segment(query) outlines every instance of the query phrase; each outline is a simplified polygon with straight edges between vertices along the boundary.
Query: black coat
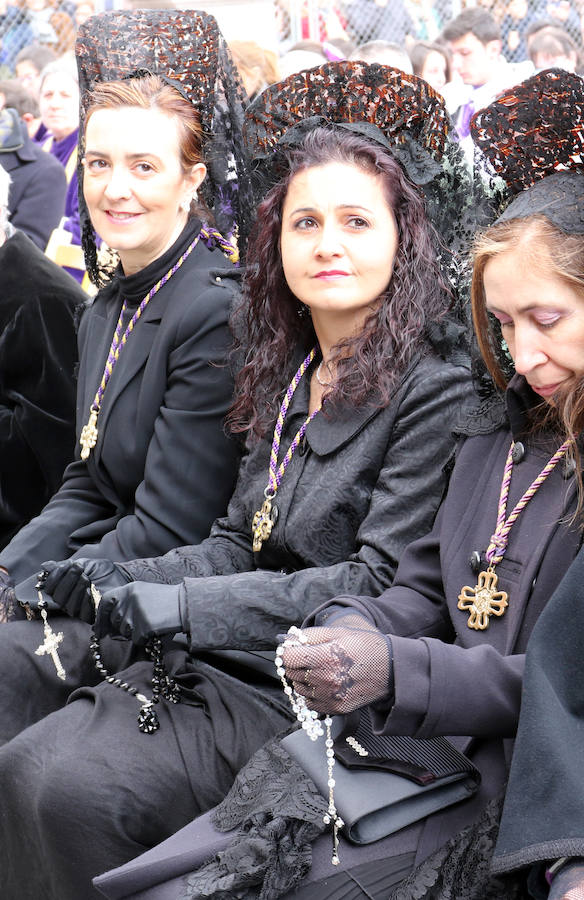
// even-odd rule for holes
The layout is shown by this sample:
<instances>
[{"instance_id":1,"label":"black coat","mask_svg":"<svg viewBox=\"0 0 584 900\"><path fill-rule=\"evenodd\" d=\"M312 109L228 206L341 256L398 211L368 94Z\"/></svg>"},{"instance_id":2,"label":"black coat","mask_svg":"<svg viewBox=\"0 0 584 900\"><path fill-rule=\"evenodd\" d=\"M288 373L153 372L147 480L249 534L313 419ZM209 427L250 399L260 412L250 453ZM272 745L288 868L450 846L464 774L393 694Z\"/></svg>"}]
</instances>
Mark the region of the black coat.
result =
<instances>
[{"instance_id":1,"label":"black coat","mask_svg":"<svg viewBox=\"0 0 584 900\"><path fill-rule=\"evenodd\" d=\"M252 518L263 502L272 437L272 429L244 462L226 517L215 523L208 539L198 546L175 549L160 559L134 561L126 565L135 580L177 583L184 579L186 598L183 621L187 622L191 649L273 649L277 633L300 621L322 601L348 590L378 594L392 582L400 555L409 542L430 528L446 482L444 468L453 453L454 440L451 432L462 405L473 396L468 370L429 355L412 365L388 408L369 407L350 411L334 420L321 413L309 423L304 441L286 470L274 502L280 512L270 538L256 555L252 550ZM309 378L304 378L294 395L283 429L282 457L308 412Z\"/></svg>"},{"instance_id":2,"label":"black coat","mask_svg":"<svg viewBox=\"0 0 584 900\"><path fill-rule=\"evenodd\" d=\"M584 857L584 736L582 650L584 630L584 551L581 550L551 599L535 628L528 646L520 722L493 868L496 873L507 872L544 860L553 860L565 856Z\"/></svg>"},{"instance_id":3,"label":"black coat","mask_svg":"<svg viewBox=\"0 0 584 900\"><path fill-rule=\"evenodd\" d=\"M21 135L18 148L0 147L0 164L11 176L8 204L10 222L15 227L26 233L40 249L44 250L53 229L57 227L64 213L67 184L64 168L57 160L30 139L24 123L20 123Z\"/></svg>"},{"instance_id":4,"label":"black coat","mask_svg":"<svg viewBox=\"0 0 584 900\"><path fill-rule=\"evenodd\" d=\"M66 465L72 459L75 439L75 385L74 372L77 361L76 313L86 301L86 296L75 282L52 262L21 232L17 232L0 247L0 271L2 282L0 305L0 546L4 546L15 532L42 508L59 486Z\"/></svg>"},{"instance_id":5,"label":"black coat","mask_svg":"<svg viewBox=\"0 0 584 900\"><path fill-rule=\"evenodd\" d=\"M456 608L461 587L477 585L477 573L470 564L473 551L481 553L481 569L487 568L484 555L496 524L500 487L511 438L523 442L527 452L514 467L507 510L508 514L557 448L557 440L530 436L525 411L537 398L518 375L506 393L511 427L467 439L459 450L446 497L431 533L410 545L404 553L392 587L378 598L343 596L335 598L335 603L363 608L382 631L391 635L394 657L395 701L391 709L376 704L375 723L380 732L424 738L445 735L471 757L483 775L480 790L475 797L429 817L423 826L415 825L379 843L378 852L385 856L416 850L418 862L475 819L487 802L502 791L507 778L519 716L526 645L533 628L580 546L578 530L566 523L575 508L575 480L560 462L512 527L506 557L496 566L500 589L509 593L509 606L501 618L492 617L487 631L477 631L467 626L468 612ZM353 858L353 865L366 858L367 852Z\"/></svg>"},{"instance_id":6,"label":"black coat","mask_svg":"<svg viewBox=\"0 0 584 900\"><path fill-rule=\"evenodd\" d=\"M232 376L229 367L223 365L231 339L227 323L231 302L238 289L236 277L219 250L210 250L201 242L165 286L150 301L125 345L106 390L98 423L99 440L87 461L78 458L67 467L61 487L38 517L17 535L0 556L0 562L18 582L36 572L43 561L77 555L123 560L165 551L174 546L204 539L213 520L225 510L235 479L238 456L236 445L224 432L223 421L232 396ZM128 279L119 275L97 297L82 321L79 335L81 360L77 400L77 434L88 419L89 409L99 384L121 305L121 292L135 306L189 244L199 224L193 222L164 256Z\"/></svg>"}]
</instances>

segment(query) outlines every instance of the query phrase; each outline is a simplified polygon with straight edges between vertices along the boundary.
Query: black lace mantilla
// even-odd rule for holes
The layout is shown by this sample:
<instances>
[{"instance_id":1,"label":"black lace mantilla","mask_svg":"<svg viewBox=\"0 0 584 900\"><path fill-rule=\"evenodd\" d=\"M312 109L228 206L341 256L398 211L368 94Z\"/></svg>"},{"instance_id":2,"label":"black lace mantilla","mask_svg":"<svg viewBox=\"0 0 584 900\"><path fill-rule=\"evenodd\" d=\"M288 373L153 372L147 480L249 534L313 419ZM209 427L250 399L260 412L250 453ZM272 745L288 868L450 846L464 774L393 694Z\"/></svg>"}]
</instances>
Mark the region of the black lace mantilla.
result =
<instances>
[{"instance_id":1,"label":"black lace mantilla","mask_svg":"<svg viewBox=\"0 0 584 900\"><path fill-rule=\"evenodd\" d=\"M579 76L560 69L548 69L533 76L504 92L492 104L476 113L471 122L471 133L475 144L485 156L494 172L504 179L511 195L515 195L553 173L584 170L584 81Z\"/></svg>"},{"instance_id":2,"label":"black lace mantilla","mask_svg":"<svg viewBox=\"0 0 584 900\"><path fill-rule=\"evenodd\" d=\"M492 878L489 870L498 834L503 802L502 796L488 804L480 819L453 838L415 869L390 896L389 900L529 900L529 895L523 881L516 878Z\"/></svg>"},{"instance_id":3,"label":"black lace mantilla","mask_svg":"<svg viewBox=\"0 0 584 900\"><path fill-rule=\"evenodd\" d=\"M543 215L561 231L567 234L584 234L584 168L581 174L551 174L517 196L507 207L497 221L501 222L519 218L525 218L535 215Z\"/></svg>"},{"instance_id":4,"label":"black lace mantilla","mask_svg":"<svg viewBox=\"0 0 584 900\"><path fill-rule=\"evenodd\" d=\"M327 809L327 803L314 785L278 741L274 740L258 751L240 773L226 798L216 809L213 816L213 824L222 832L236 829L232 843L196 872L186 877L180 900L195 900L199 898L238 898L242 900L275 900L299 884L310 868L312 860L311 844L325 828L323 817Z\"/></svg>"},{"instance_id":5,"label":"black lace mantilla","mask_svg":"<svg viewBox=\"0 0 584 900\"><path fill-rule=\"evenodd\" d=\"M479 179L475 180L453 131L443 98L421 79L393 67L354 61L332 62L298 73L266 89L246 111L244 136L253 165L254 192L258 202L285 173L291 148L299 145L305 133L315 127L346 128L380 144L391 153L423 196L427 215L437 235L437 253L440 266L455 295L451 319L468 328L467 315L470 277L469 252L477 226L492 220L491 204ZM456 334L444 333L437 338L443 345L463 347Z\"/></svg>"},{"instance_id":6,"label":"black lace mantilla","mask_svg":"<svg viewBox=\"0 0 584 900\"><path fill-rule=\"evenodd\" d=\"M209 171L199 190L208 209L212 211L216 226L224 237L228 238L239 228L240 252L254 212L254 206L250 190L242 132L244 109L244 94L237 70L214 17L196 10L158 10L138 9L112 11L93 16L79 28L76 49L81 95L81 144L84 127L84 114L88 101L88 92L95 83L122 79L142 68L158 74L178 88L199 112L202 132L202 152ZM83 245L89 273L97 284L102 280L96 256L95 240L84 199L80 190L80 213L83 231ZM78 173L80 189L83 184L82 151L80 147Z\"/></svg>"}]
</instances>

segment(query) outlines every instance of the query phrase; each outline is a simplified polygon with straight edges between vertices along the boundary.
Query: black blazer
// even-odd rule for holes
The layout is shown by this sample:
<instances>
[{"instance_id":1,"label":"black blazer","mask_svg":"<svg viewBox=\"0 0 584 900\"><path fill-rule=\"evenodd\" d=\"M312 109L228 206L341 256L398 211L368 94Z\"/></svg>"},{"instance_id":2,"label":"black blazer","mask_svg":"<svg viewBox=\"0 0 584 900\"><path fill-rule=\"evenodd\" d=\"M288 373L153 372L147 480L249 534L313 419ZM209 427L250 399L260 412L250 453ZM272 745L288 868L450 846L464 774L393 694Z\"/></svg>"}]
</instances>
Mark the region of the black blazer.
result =
<instances>
[{"instance_id":1,"label":"black blazer","mask_svg":"<svg viewBox=\"0 0 584 900\"><path fill-rule=\"evenodd\" d=\"M224 434L223 421L232 396L232 373L224 363L231 339L227 321L232 300L238 289L238 280L222 253L199 244L172 278L151 300L128 340L106 390L98 423L99 439L87 462L81 460L76 445L76 460L67 467L62 486L41 514L17 535L0 556L0 563L10 572L16 583L38 571L42 561L78 555L123 560L160 552L183 543L197 543L207 535L213 519L224 512L233 487L239 454L235 443ZM145 294L163 268L166 272L196 234L191 224L165 256L130 279L117 278L100 292L82 321L80 332L80 366L77 411L77 435L85 423L101 376L121 305L120 289L137 291L138 298Z\"/></svg>"}]
</instances>

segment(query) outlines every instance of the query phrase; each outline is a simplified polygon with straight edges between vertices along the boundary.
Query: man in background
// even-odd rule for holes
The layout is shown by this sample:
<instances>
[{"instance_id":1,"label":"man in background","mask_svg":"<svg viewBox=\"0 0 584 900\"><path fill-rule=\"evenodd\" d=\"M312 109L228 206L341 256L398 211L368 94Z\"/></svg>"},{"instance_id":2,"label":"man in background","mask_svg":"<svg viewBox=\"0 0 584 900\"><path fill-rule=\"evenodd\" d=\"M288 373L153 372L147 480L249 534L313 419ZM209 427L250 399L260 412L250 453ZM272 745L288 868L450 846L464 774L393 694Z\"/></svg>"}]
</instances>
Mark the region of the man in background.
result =
<instances>
[{"instance_id":1,"label":"man in background","mask_svg":"<svg viewBox=\"0 0 584 900\"><path fill-rule=\"evenodd\" d=\"M460 95L461 100L449 105L457 131L461 139L468 138L470 131L470 121L474 112L490 104L502 89L502 74L505 64L501 57L501 49L502 45L499 26L491 13L482 7L472 7L464 10L444 28L442 36L449 47L452 58L452 68L467 88Z\"/></svg>"}]
</instances>

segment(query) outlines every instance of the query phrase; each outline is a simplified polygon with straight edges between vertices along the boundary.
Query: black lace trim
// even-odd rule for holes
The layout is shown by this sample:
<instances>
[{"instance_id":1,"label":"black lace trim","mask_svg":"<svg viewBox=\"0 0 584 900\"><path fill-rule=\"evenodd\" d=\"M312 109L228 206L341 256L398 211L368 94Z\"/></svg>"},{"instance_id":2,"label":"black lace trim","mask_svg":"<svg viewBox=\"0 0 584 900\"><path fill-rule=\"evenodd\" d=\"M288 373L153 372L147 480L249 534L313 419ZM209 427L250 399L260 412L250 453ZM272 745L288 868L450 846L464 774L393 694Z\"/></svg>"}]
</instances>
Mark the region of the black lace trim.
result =
<instances>
[{"instance_id":1,"label":"black lace trim","mask_svg":"<svg viewBox=\"0 0 584 900\"><path fill-rule=\"evenodd\" d=\"M194 900L198 898L238 898L242 900L275 900L299 884L310 868L312 861L311 844L324 829L323 817L328 805L315 786L281 745L278 739L261 748L238 775L232 789L213 814L213 823L218 830L225 832L237 829L232 843L211 861L185 878L181 900Z\"/></svg>"},{"instance_id":2,"label":"black lace trim","mask_svg":"<svg viewBox=\"0 0 584 900\"><path fill-rule=\"evenodd\" d=\"M496 877L490 876L490 866L498 834L503 802L502 796L489 803L479 820L465 829L449 841L414 870L391 895L389 900L529 900L529 894L522 876Z\"/></svg>"},{"instance_id":3,"label":"black lace trim","mask_svg":"<svg viewBox=\"0 0 584 900\"><path fill-rule=\"evenodd\" d=\"M26 619L25 611L17 599L14 588L9 585L0 589L0 624L4 624L13 621Z\"/></svg>"}]
</instances>

